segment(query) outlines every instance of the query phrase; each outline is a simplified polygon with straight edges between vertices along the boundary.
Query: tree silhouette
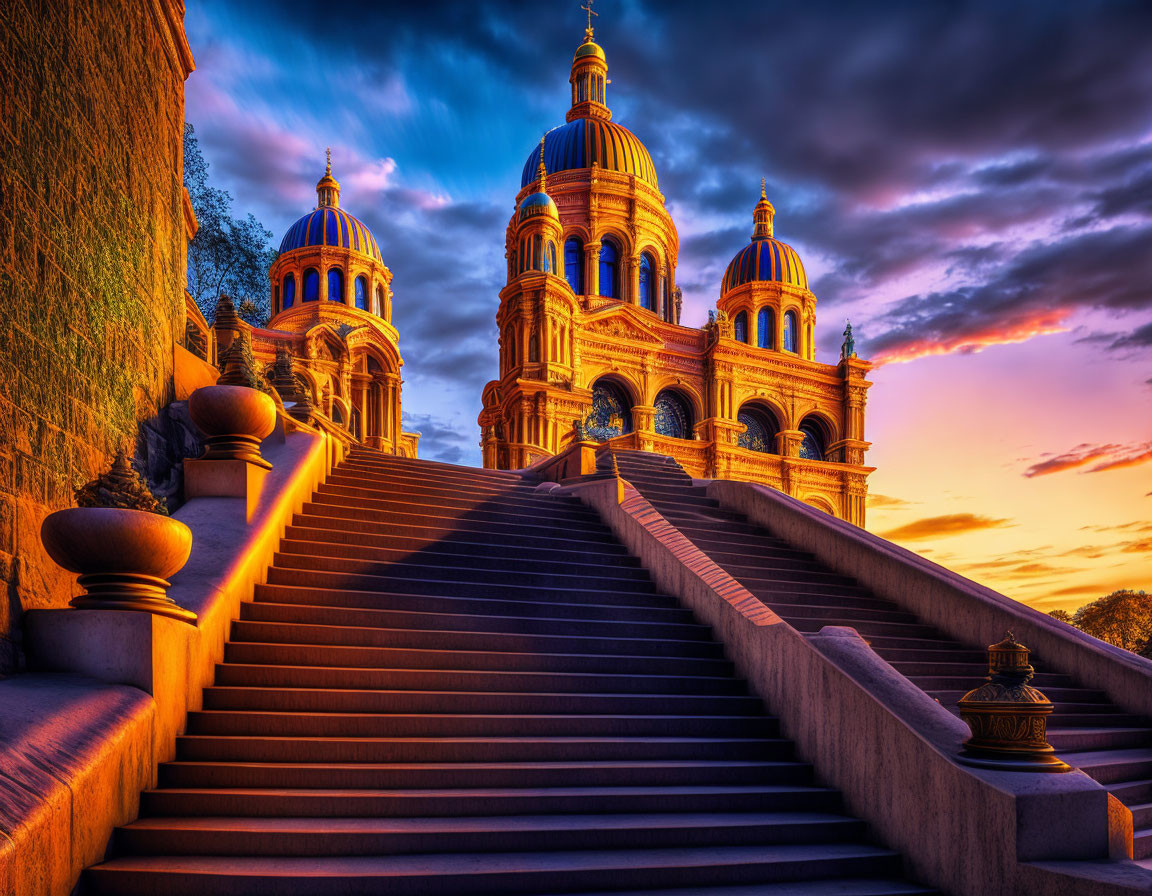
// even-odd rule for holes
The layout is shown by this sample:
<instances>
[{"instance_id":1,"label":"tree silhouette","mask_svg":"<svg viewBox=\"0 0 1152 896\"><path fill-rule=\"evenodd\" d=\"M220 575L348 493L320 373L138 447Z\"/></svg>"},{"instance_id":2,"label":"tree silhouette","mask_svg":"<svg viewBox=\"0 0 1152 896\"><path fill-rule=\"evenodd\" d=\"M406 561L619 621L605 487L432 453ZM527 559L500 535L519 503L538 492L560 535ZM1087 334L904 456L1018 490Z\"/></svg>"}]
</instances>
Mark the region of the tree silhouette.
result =
<instances>
[{"instance_id":1,"label":"tree silhouette","mask_svg":"<svg viewBox=\"0 0 1152 896\"><path fill-rule=\"evenodd\" d=\"M270 301L267 274L278 253L269 245L273 235L250 213L243 219L232 218L232 197L228 192L211 186L208 180L208 164L201 153L193 126L186 123L184 135L184 178L200 228L188 247L188 289L207 320L212 323L219 296L223 293L232 296L238 316L254 326L264 326L270 314Z\"/></svg>"},{"instance_id":2,"label":"tree silhouette","mask_svg":"<svg viewBox=\"0 0 1152 896\"><path fill-rule=\"evenodd\" d=\"M1125 589L1116 591L1080 607L1073 615L1063 610L1051 611L1049 615L1074 626L1094 637L1130 651L1147 655L1152 649L1152 596L1143 591Z\"/></svg>"}]
</instances>

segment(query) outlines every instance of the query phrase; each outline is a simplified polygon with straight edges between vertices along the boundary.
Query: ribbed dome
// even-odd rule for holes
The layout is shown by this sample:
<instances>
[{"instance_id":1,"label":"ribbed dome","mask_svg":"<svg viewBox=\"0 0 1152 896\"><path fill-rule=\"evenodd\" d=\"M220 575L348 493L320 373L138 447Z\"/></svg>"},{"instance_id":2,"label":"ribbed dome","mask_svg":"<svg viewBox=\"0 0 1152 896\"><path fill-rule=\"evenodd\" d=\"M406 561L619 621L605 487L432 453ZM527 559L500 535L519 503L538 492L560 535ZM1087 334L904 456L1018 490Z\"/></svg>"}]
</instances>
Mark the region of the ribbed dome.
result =
<instances>
[{"instance_id":1,"label":"ribbed dome","mask_svg":"<svg viewBox=\"0 0 1152 896\"><path fill-rule=\"evenodd\" d=\"M798 255L792 247L771 237L757 238L738 253L729 264L723 278L721 289L721 296L739 286L756 281L772 281L785 283L807 289L808 285L806 273Z\"/></svg>"},{"instance_id":2,"label":"ribbed dome","mask_svg":"<svg viewBox=\"0 0 1152 896\"><path fill-rule=\"evenodd\" d=\"M594 162L604 169L634 175L658 189L658 180L650 155L640 140L625 127L610 121L587 118L578 118L549 132L545 138L545 163L549 173L591 167ZM539 158L538 151L534 149L526 161L523 169L521 187L526 187L535 180Z\"/></svg>"},{"instance_id":3,"label":"ribbed dome","mask_svg":"<svg viewBox=\"0 0 1152 896\"><path fill-rule=\"evenodd\" d=\"M528 196L520 203L519 218L522 221L528 218L543 215L559 220L558 210L554 202L548 194L543 192L536 192Z\"/></svg>"},{"instance_id":4,"label":"ribbed dome","mask_svg":"<svg viewBox=\"0 0 1152 896\"><path fill-rule=\"evenodd\" d=\"M301 217L286 232L279 249L281 253L304 247L317 246L329 246L340 247L368 254L378 261L384 262L376 240L367 225L338 207L325 206L317 209Z\"/></svg>"},{"instance_id":5,"label":"ribbed dome","mask_svg":"<svg viewBox=\"0 0 1152 896\"><path fill-rule=\"evenodd\" d=\"M586 37L584 42L578 48L574 55L574 60L578 60L590 56L598 58L605 61L606 59L603 49L593 41L591 37Z\"/></svg>"}]
</instances>

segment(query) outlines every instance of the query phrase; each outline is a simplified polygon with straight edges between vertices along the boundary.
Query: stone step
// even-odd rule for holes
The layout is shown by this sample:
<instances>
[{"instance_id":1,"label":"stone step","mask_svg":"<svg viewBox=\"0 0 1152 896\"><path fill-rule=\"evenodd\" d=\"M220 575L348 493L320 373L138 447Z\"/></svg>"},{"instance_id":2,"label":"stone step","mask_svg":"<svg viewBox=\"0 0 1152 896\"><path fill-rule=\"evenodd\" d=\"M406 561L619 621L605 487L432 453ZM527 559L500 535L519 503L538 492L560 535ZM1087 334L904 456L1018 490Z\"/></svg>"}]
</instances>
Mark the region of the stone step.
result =
<instances>
[{"instance_id":1,"label":"stone step","mask_svg":"<svg viewBox=\"0 0 1152 896\"><path fill-rule=\"evenodd\" d=\"M441 540L464 541L553 548L561 551L576 550L582 551L595 550L597 545L613 543L612 533L602 526L594 527L589 524L581 526L549 525L546 520L534 525L530 520L517 523L462 519L421 515L408 518L360 513L358 518L352 510L345 515L330 512L341 508L305 503L303 511L293 517L293 526L334 531L347 531L359 534L397 536L410 539L425 539L424 543L436 543Z\"/></svg>"},{"instance_id":2,"label":"stone step","mask_svg":"<svg viewBox=\"0 0 1152 896\"><path fill-rule=\"evenodd\" d=\"M487 497L477 495L417 494L407 488L398 487L390 491L371 491L364 489L324 485L317 489L312 498L316 501L337 506L364 508L375 513L401 515L427 513L437 515L470 517L485 512L504 514L520 517L547 516L552 519L599 520L596 511L571 498L540 493L521 498Z\"/></svg>"},{"instance_id":3,"label":"stone step","mask_svg":"<svg viewBox=\"0 0 1152 896\"><path fill-rule=\"evenodd\" d=\"M428 526L436 524L458 528L471 528L482 527L485 531L514 533L526 529L539 529L557 533L604 533L604 527L598 518L560 513L541 514L518 511L489 510L461 511L451 509L413 505L409 511L383 511L357 503L335 502L320 495L316 495L302 505L302 513L347 520L380 523L386 522Z\"/></svg>"},{"instance_id":4,"label":"stone step","mask_svg":"<svg viewBox=\"0 0 1152 896\"><path fill-rule=\"evenodd\" d=\"M650 582L630 580L588 580L582 583L577 580L551 586L532 584L518 578L510 581L467 581L457 570L445 569L436 578L415 576L384 576L329 572L324 570L287 568L273 566L268 569L267 580L269 584L294 586L327 590L351 590L372 592L464 597L499 598L512 594L535 595L541 601L573 602L585 598L594 598L593 602L621 601L628 604L632 595L658 595Z\"/></svg>"},{"instance_id":5,"label":"stone step","mask_svg":"<svg viewBox=\"0 0 1152 896\"><path fill-rule=\"evenodd\" d=\"M867 845L833 843L813 845L775 845L645 850L443 854L430 856L343 857L339 858L152 856L114 859L88 871L85 882L94 894L133 896L163 892L169 896L212 896L221 892L242 896L274 892L279 896L356 896L386 892L391 896L458 894L526 894L557 889L598 888L634 889L641 886L682 886L820 879L835 875L895 875L901 870L898 853Z\"/></svg>"},{"instance_id":6,"label":"stone step","mask_svg":"<svg viewBox=\"0 0 1152 896\"><path fill-rule=\"evenodd\" d=\"M741 713L736 715L606 714L454 714L413 713L409 714L316 712L286 711L200 710L188 713L186 733L241 736L318 737L529 737L533 736L616 737L755 737L776 736L779 732L777 720L763 715Z\"/></svg>"},{"instance_id":7,"label":"stone step","mask_svg":"<svg viewBox=\"0 0 1152 896\"><path fill-rule=\"evenodd\" d=\"M805 763L744 760L697 760L629 761L505 762L481 763L316 763L312 764L182 761L160 763L158 777L160 788L194 789L231 788L259 789L347 789L351 790L523 788L666 787L689 786L806 785L812 784L812 768Z\"/></svg>"},{"instance_id":8,"label":"stone step","mask_svg":"<svg viewBox=\"0 0 1152 896\"><path fill-rule=\"evenodd\" d=\"M1152 728L1087 728L1057 728L1049 726L1047 730L1048 742L1061 753L1082 752L1101 749L1123 749L1133 747L1148 746L1152 747Z\"/></svg>"},{"instance_id":9,"label":"stone step","mask_svg":"<svg viewBox=\"0 0 1152 896\"><path fill-rule=\"evenodd\" d=\"M414 610L341 607L287 603L281 604L261 600L242 604L240 618L244 620L278 623L352 627L364 629L411 629L443 631L492 632L506 634L577 635L584 637L611 637L666 638L685 641L710 640L710 628L688 621L674 621L601 619L590 608L586 618L558 618L501 614L422 612Z\"/></svg>"},{"instance_id":10,"label":"stone step","mask_svg":"<svg viewBox=\"0 0 1152 896\"><path fill-rule=\"evenodd\" d=\"M446 501L452 504L471 504L491 502L501 505L538 509L546 512L555 507L566 507L587 512L592 512L575 497L536 489L495 489L463 487L457 482L446 482L410 477L353 477L337 474L328 478L316 491L321 494L338 495L348 498L364 498L370 500L389 500L401 498L423 503L437 504Z\"/></svg>"},{"instance_id":11,"label":"stone step","mask_svg":"<svg viewBox=\"0 0 1152 896\"><path fill-rule=\"evenodd\" d=\"M863 839L866 832L862 822L842 815L814 812L749 813L520 816L441 818L276 818L182 817L141 819L118 829L115 836L116 851L149 855L322 856L378 856L446 852L505 852L512 846L519 852L541 851L622 849L641 844L648 849L849 841Z\"/></svg>"},{"instance_id":12,"label":"stone step","mask_svg":"<svg viewBox=\"0 0 1152 896\"><path fill-rule=\"evenodd\" d=\"M531 671L505 672L447 669L362 669L354 668L264 665L244 665L224 663L216 666L215 685L223 686L319 688L416 691L423 690L444 691L583 693L635 693L743 695L747 693L745 682L730 676L643 675L611 673L562 673Z\"/></svg>"},{"instance_id":13,"label":"stone step","mask_svg":"<svg viewBox=\"0 0 1152 896\"><path fill-rule=\"evenodd\" d=\"M671 657L722 657L723 647L711 640L654 638L563 635L434 629L367 628L349 626L262 622L241 619L233 622L231 638L235 641L275 642L316 645L317 650L322 645L373 647L402 647L456 651L481 650L529 653L566 652L609 655L620 654Z\"/></svg>"},{"instance_id":14,"label":"stone step","mask_svg":"<svg viewBox=\"0 0 1152 896\"><path fill-rule=\"evenodd\" d=\"M610 654L476 650L447 650L412 648L339 646L325 645L321 651L311 644L297 644L231 641L225 645L225 661L229 663L374 668L445 669L593 673L715 675L732 674L732 663L721 657L668 657L627 654Z\"/></svg>"},{"instance_id":15,"label":"stone step","mask_svg":"<svg viewBox=\"0 0 1152 896\"><path fill-rule=\"evenodd\" d=\"M360 471L371 473L390 473L420 477L426 479L438 478L454 482L513 488L529 487L533 485L518 472L489 470L481 468L404 458L394 458L386 456L374 456L351 453L336 469L341 472Z\"/></svg>"},{"instance_id":16,"label":"stone step","mask_svg":"<svg viewBox=\"0 0 1152 896\"><path fill-rule=\"evenodd\" d=\"M524 559L546 559L562 553L567 560L593 564L608 563L615 564L628 556L624 547L614 542L607 533L593 537L584 537L578 540L562 536L550 537L530 534L513 536L506 533L496 537L483 530L468 532L449 529L411 529L407 527L374 527L396 531L371 531L351 525L342 527L343 521L333 522L322 517L306 517L297 513L293 524L286 529L286 539L413 552L433 548L436 552L469 555L477 554L511 560Z\"/></svg>"},{"instance_id":17,"label":"stone step","mask_svg":"<svg viewBox=\"0 0 1152 896\"><path fill-rule=\"evenodd\" d=\"M1152 778L1152 748L1142 747L1136 748L1060 753L1062 759L1104 785Z\"/></svg>"},{"instance_id":18,"label":"stone step","mask_svg":"<svg viewBox=\"0 0 1152 896\"><path fill-rule=\"evenodd\" d=\"M443 550L429 546L414 550L403 546L382 547L334 542L298 540L286 538L280 544L280 553L311 557L340 558L383 564L407 561L442 567L507 570L509 562L515 562L518 569L535 570L594 578L601 577L647 577L637 558L625 555L607 555L601 558L594 554L579 554L570 560L553 551L545 553L527 551L515 552L496 544L469 552L465 550Z\"/></svg>"},{"instance_id":19,"label":"stone step","mask_svg":"<svg viewBox=\"0 0 1152 896\"><path fill-rule=\"evenodd\" d=\"M409 579L492 584L507 584L509 577L507 569L478 568L466 566L445 565L415 557L403 562L379 563L349 558L314 556L276 552L272 568L334 573L370 583L374 580ZM646 572L640 569L622 569L610 575L608 570L600 570L597 576L581 575L574 570L567 572L556 570L522 568L515 578L519 587L572 588L588 583L605 590L620 591L654 591L654 587Z\"/></svg>"},{"instance_id":20,"label":"stone step","mask_svg":"<svg viewBox=\"0 0 1152 896\"><path fill-rule=\"evenodd\" d=\"M204 735L182 735L177 738L177 758L184 760L262 762L372 762L510 762L574 760L752 760L781 760L795 758L792 742L779 738L660 737L477 737L405 738L279 737Z\"/></svg>"},{"instance_id":21,"label":"stone step","mask_svg":"<svg viewBox=\"0 0 1152 896\"><path fill-rule=\"evenodd\" d=\"M232 710L364 713L426 713L441 714L468 713L517 715L549 712L562 703L567 714L612 715L665 713L680 715L712 715L729 716L758 713L763 709L759 699L748 695L703 694L587 693L436 691L389 691L228 686L208 686L203 691L203 705L206 710Z\"/></svg>"},{"instance_id":22,"label":"stone step","mask_svg":"<svg viewBox=\"0 0 1152 896\"><path fill-rule=\"evenodd\" d=\"M840 810L841 800L837 791L811 786L762 785L758 786L465 789L372 791L368 790L167 789L146 791L141 796L141 816L339 817L453 817L483 815L487 817L533 814L605 815L647 813L713 813L797 811L816 812Z\"/></svg>"},{"instance_id":23,"label":"stone step","mask_svg":"<svg viewBox=\"0 0 1152 896\"><path fill-rule=\"evenodd\" d=\"M473 613L480 615L534 616L558 619L584 619L590 617L623 621L664 621L690 623L695 621L690 611L678 606L672 598L661 594L630 594L627 604L614 598L606 604L598 593L572 595L568 602L552 601L543 604L530 593L515 593L498 598L409 594L354 590L321 589L299 586L262 584L255 587L255 601L282 604L297 604L336 608L343 607L388 610L421 610L437 613Z\"/></svg>"}]
</instances>

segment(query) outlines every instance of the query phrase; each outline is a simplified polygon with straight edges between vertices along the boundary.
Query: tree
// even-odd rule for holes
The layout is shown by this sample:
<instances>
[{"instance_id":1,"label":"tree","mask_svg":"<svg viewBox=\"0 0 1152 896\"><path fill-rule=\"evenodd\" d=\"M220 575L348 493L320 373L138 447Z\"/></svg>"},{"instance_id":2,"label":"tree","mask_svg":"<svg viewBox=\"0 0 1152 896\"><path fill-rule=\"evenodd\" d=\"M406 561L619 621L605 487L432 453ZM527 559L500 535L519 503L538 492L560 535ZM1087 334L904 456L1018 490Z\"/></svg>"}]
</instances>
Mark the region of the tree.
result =
<instances>
[{"instance_id":1,"label":"tree","mask_svg":"<svg viewBox=\"0 0 1152 896\"><path fill-rule=\"evenodd\" d=\"M263 326L271 313L267 274L278 253L269 245L273 235L250 212L245 219L232 218L232 197L228 192L211 186L208 180L208 164L201 153L193 126L186 123L184 135L184 178L200 228L188 248L188 290L209 322L213 321L217 302L221 293L232 295L239 317L256 326Z\"/></svg>"},{"instance_id":2,"label":"tree","mask_svg":"<svg viewBox=\"0 0 1152 896\"><path fill-rule=\"evenodd\" d=\"M1152 651L1152 596L1143 591L1125 589L1116 591L1082 606L1072 615L1060 610L1048 614L1071 624L1094 637L1130 651L1147 655Z\"/></svg>"}]
</instances>

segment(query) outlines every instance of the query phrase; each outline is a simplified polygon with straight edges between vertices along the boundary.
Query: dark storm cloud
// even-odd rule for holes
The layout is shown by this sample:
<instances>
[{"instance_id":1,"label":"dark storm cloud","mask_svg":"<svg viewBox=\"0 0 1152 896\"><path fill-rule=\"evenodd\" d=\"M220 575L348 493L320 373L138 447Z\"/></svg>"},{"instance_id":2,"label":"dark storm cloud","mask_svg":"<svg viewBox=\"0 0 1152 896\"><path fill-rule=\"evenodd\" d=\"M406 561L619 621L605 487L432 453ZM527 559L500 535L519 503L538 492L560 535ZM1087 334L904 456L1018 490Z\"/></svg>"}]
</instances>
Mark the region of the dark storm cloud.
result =
<instances>
[{"instance_id":1,"label":"dark storm cloud","mask_svg":"<svg viewBox=\"0 0 1152 896\"><path fill-rule=\"evenodd\" d=\"M859 329L861 354L902 360L933 352L964 351L1064 328L1077 312L1098 308L1134 316L1128 335L1109 334L1119 350L1144 348L1152 278L1152 65L1152 4L1141 2L953 2L816 0L800 5L731 2L707 10L687 0L600 0L596 34L610 61L609 101L616 117L647 144L682 235L678 275L692 325L715 300L725 264L748 240L761 175L777 210L776 233L804 256L826 321L850 314ZM284 226L309 207L324 135L305 140L294 125L296 107L341 111L335 140L400 160L387 189L366 199L347 188L348 206L373 227L392 270L407 378L465 382L476 393L496 372L495 312L504 278L504 231L524 159L543 131L564 121L571 56L584 28L579 3L445 2L317 5L306 0L256 0L242 5L207 4L212 38L199 56L202 70L218 65L266 71L259 88L282 115L270 121L222 97L210 121L194 121L219 169L251 189ZM839 325L818 328L822 352L837 351ZM391 92L403 88L414 109L405 114ZM389 139L372 146L381 123L389 128ZM426 200L440 188L449 199L439 205Z\"/></svg>"},{"instance_id":2,"label":"dark storm cloud","mask_svg":"<svg viewBox=\"0 0 1152 896\"><path fill-rule=\"evenodd\" d=\"M1152 225L1082 233L1060 240L1036 245L997 269L984 283L941 293L932 293L905 298L878 320L888 331L870 341L868 347L879 355L899 359L902 353L921 351L934 345L953 351L973 350L1012 337L1054 331L1078 308L1096 308L1125 313L1147 308L1152 304L1147 284L1152 283L1152 254L1146 250L1152 243Z\"/></svg>"},{"instance_id":3,"label":"dark storm cloud","mask_svg":"<svg viewBox=\"0 0 1152 896\"><path fill-rule=\"evenodd\" d=\"M455 425L451 422L432 414L411 414L405 411L402 415L402 425L404 430L410 432L419 432L421 436L419 447L421 457L448 463L460 463L466 461L467 457L475 448L475 439L465 435L476 432L472 427Z\"/></svg>"}]
</instances>

